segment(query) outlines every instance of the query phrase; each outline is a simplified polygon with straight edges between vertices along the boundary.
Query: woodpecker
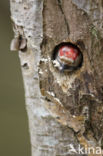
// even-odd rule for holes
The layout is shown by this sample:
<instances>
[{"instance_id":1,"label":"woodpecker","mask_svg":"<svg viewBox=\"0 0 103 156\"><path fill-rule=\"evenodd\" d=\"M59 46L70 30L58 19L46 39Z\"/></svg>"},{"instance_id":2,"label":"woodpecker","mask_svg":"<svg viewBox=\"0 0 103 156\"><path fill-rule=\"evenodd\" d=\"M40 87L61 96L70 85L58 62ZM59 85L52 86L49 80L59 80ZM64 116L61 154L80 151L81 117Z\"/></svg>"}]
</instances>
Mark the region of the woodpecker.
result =
<instances>
[{"instance_id":1,"label":"woodpecker","mask_svg":"<svg viewBox=\"0 0 103 156\"><path fill-rule=\"evenodd\" d=\"M79 67L81 66L82 60L82 55L80 51L76 46L70 45L69 44L67 45L60 46L60 48L58 49L56 57L54 61L55 67L57 67L60 71L65 72L71 72L75 70Z\"/></svg>"}]
</instances>

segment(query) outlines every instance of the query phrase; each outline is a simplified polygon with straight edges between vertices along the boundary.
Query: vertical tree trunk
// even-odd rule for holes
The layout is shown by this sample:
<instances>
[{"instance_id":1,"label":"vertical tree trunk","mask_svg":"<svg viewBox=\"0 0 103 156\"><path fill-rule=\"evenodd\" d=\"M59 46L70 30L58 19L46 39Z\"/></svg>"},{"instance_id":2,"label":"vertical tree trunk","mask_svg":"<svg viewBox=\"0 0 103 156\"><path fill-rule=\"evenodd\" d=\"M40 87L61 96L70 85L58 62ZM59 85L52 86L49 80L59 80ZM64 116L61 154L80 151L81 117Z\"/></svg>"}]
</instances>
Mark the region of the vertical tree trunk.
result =
<instances>
[{"instance_id":1,"label":"vertical tree trunk","mask_svg":"<svg viewBox=\"0 0 103 156\"><path fill-rule=\"evenodd\" d=\"M29 125L31 140L32 156L68 156L72 154L77 155L90 155L94 154L97 155L96 147L99 146L102 151L103 143L103 88L103 38L103 0L31 0L10 0L11 12L11 20L12 18L15 37L11 44L11 50L19 49L19 54L21 65L22 73L24 81L26 106L29 120ZM52 58L54 47L63 42L69 42L79 47L83 57L83 62L81 67L71 73L62 73L54 67ZM84 152L86 147L93 147L96 151ZM78 150L78 144L85 149L80 154Z\"/></svg>"}]
</instances>

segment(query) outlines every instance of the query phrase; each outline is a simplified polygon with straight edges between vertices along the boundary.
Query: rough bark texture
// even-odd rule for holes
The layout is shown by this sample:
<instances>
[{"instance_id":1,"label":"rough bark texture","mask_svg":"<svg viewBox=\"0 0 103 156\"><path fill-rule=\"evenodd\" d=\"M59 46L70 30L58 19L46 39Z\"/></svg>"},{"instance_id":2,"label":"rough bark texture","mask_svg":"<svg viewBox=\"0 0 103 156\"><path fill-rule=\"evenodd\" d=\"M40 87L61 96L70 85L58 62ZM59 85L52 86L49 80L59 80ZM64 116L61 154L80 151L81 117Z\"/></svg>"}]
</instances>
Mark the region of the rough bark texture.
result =
<instances>
[{"instance_id":1,"label":"rough bark texture","mask_svg":"<svg viewBox=\"0 0 103 156\"><path fill-rule=\"evenodd\" d=\"M11 8L11 17L15 34L15 41L13 41L12 46L16 47L19 51L19 55L21 63L21 67L24 81L25 93L26 106L28 114L31 140L32 156L70 156L70 145L73 145L78 150L78 144L83 146L96 148L98 146L103 148L103 73L103 24L103 0L30 0L10 0ZM64 74L66 73L61 73L54 67L51 59L54 47L61 42L67 42L69 41L77 45L80 49L83 55L83 64L81 68L72 73ZM93 155L92 151L89 155ZM73 155L80 155L76 154Z\"/></svg>"}]
</instances>

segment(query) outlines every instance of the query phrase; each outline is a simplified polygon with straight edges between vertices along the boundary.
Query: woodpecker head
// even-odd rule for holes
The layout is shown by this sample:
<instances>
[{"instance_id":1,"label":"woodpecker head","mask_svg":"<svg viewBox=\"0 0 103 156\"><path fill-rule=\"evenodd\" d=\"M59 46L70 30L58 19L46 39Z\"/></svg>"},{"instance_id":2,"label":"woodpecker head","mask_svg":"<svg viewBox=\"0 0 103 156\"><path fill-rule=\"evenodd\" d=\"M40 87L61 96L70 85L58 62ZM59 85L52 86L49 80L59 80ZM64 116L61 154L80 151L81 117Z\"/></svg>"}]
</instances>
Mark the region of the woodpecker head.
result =
<instances>
[{"instance_id":1,"label":"woodpecker head","mask_svg":"<svg viewBox=\"0 0 103 156\"><path fill-rule=\"evenodd\" d=\"M71 71L75 70L81 66L82 62L83 59L82 54L77 46L74 45L70 43L62 43L62 44L57 47L56 46L55 53L56 51L54 62L54 66L58 68L60 71L65 72L73 72Z\"/></svg>"}]
</instances>

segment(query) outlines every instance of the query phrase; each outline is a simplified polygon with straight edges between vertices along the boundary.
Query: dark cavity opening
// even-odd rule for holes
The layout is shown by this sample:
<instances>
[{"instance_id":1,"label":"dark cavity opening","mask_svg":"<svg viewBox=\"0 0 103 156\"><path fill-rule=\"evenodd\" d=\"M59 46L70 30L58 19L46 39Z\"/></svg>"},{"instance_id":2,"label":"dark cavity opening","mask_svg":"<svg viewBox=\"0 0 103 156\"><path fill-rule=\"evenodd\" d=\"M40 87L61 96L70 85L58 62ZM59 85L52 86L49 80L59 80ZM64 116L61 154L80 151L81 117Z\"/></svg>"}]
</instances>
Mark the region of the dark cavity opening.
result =
<instances>
[{"instance_id":1,"label":"dark cavity opening","mask_svg":"<svg viewBox=\"0 0 103 156\"><path fill-rule=\"evenodd\" d=\"M54 47L51 58L52 60L56 60L58 53L60 48L64 46L70 46L76 49L77 49L81 56L81 58L80 62L76 68L73 69L75 70L81 67L83 63L83 55L80 49L77 45L70 42L63 42L59 44ZM68 68L68 67L67 66L67 68Z\"/></svg>"}]
</instances>

